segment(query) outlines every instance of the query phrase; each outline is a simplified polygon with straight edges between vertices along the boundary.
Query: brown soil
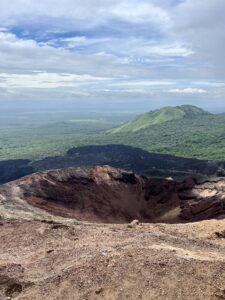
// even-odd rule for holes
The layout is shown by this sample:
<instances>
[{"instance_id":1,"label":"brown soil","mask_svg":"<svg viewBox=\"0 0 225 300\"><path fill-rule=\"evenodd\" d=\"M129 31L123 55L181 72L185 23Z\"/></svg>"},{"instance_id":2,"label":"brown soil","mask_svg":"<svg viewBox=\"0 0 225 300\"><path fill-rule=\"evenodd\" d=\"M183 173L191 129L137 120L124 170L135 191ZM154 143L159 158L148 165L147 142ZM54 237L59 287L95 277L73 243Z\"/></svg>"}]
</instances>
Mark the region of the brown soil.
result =
<instances>
[{"instance_id":1,"label":"brown soil","mask_svg":"<svg viewBox=\"0 0 225 300\"><path fill-rule=\"evenodd\" d=\"M69 224L63 223L19 220L4 222L1 227L0 234L0 299L33 300L50 299L48 300L101 299L119 300L128 299L141 299L145 300L154 299L225 299L225 240L217 236L216 232L223 232L225 228L225 221L204 221L199 223L179 224L141 224L134 228L129 228L125 225L99 225Z\"/></svg>"},{"instance_id":2,"label":"brown soil","mask_svg":"<svg viewBox=\"0 0 225 300\"><path fill-rule=\"evenodd\" d=\"M35 174L0 187L0 299L31 300L86 300L98 299L114 300L189 299L225 299L225 221L223 217L223 199L224 179L218 179L203 183L190 179L181 184L168 180L160 181L141 177L119 170L104 167L89 169L68 169ZM177 224L153 223L112 224L90 223L69 218L70 214L83 220L105 221L118 223L129 220L134 217L140 217L144 220L178 222ZM108 216L112 208L107 208L108 202L111 206L118 195L127 195L116 202L119 213L114 214L115 220ZM77 201L83 199L84 210L77 210ZM200 219L207 215L212 219L193 223L189 221ZM149 209L148 216L141 214L142 208ZM100 203L101 210L97 210L93 203ZM127 209L130 197L132 206ZM107 198L103 197L102 192L107 192ZM163 197L166 190L168 198ZM59 201L66 192L66 197ZM90 190L86 195L85 190ZM99 201L95 202L96 197Z\"/></svg>"}]
</instances>

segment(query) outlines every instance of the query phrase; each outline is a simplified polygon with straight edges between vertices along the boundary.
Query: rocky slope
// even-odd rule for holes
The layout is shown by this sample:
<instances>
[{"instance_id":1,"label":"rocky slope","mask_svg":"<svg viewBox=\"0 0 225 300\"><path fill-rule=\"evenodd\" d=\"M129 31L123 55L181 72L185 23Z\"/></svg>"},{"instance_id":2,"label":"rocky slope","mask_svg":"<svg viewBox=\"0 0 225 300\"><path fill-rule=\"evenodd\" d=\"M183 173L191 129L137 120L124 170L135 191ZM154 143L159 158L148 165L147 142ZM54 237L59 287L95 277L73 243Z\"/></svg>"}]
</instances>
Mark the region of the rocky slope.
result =
<instances>
[{"instance_id":1,"label":"rocky slope","mask_svg":"<svg viewBox=\"0 0 225 300\"><path fill-rule=\"evenodd\" d=\"M177 222L194 221L213 218L225 214L225 178L217 178L204 181L199 181L193 178L189 178L182 182L176 182L170 178L168 179L158 179L139 176L127 171L104 166L105 167L81 168L72 168L55 170L33 174L11 183L4 185L0 188L0 202L8 214L14 215L19 211L28 213L30 208L37 207L57 216L66 217L71 217L79 220L95 222L105 222L118 223L129 222L134 219L138 219L143 222L167 222L172 223ZM9 209L12 205L12 211Z\"/></svg>"},{"instance_id":2,"label":"rocky slope","mask_svg":"<svg viewBox=\"0 0 225 300\"><path fill-rule=\"evenodd\" d=\"M56 170L33 174L0 187L0 299L31 300L60 300L93 300L98 299L109 300L166 299L170 300L215 299L225 299L225 221L224 217L225 179L217 178L206 181L200 181L190 178L181 183L168 179L154 179L136 175L131 172L106 167L100 167ZM141 222L126 223L137 217Z\"/></svg>"}]
</instances>

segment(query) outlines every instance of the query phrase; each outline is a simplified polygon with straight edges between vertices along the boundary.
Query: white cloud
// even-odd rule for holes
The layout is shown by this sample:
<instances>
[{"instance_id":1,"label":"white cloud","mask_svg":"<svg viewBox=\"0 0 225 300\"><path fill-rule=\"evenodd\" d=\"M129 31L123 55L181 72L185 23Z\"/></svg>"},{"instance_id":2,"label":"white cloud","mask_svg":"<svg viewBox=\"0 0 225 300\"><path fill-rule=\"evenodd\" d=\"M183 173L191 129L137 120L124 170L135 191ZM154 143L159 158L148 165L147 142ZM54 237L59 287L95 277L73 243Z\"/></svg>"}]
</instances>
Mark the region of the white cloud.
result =
<instances>
[{"instance_id":1,"label":"white cloud","mask_svg":"<svg viewBox=\"0 0 225 300\"><path fill-rule=\"evenodd\" d=\"M103 92L111 94L117 93L118 95L118 93L123 94L131 94L144 95L148 96L146 95L151 95L154 93L151 91L149 91L145 89L104 89Z\"/></svg>"},{"instance_id":2,"label":"white cloud","mask_svg":"<svg viewBox=\"0 0 225 300\"><path fill-rule=\"evenodd\" d=\"M71 52L61 48L56 48L52 46L37 42L30 39L22 39L15 36L15 34L4 32L0 32L0 51L1 71L5 73L30 73L35 70L39 70L43 72L51 73L60 73L89 74L93 76L107 77L122 76L129 74L142 74L146 72L144 67L133 65L122 66L118 61L116 56L103 53L97 53L91 54Z\"/></svg>"},{"instance_id":3,"label":"white cloud","mask_svg":"<svg viewBox=\"0 0 225 300\"><path fill-rule=\"evenodd\" d=\"M124 21L130 23L141 24L145 23L152 24L161 24L167 27L170 23L170 15L164 9L159 6L154 5L154 1L150 1L144 0L140 1L134 0L125 1L117 0L63 0L65 1L57 0L54 1L50 0L39 0L37 3L29 0L14 0L12 5L9 5L8 0L1 0L0 5L0 12L1 10L0 19L1 23L8 25L15 24L19 22L25 22L33 18L34 22L38 17L42 23L46 22L47 18L53 18L63 20L64 18L64 23L60 25L63 29L73 26L85 28L89 28L103 24L114 19ZM56 23L53 27L57 28Z\"/></svg>"},{"instance_id":4,"label":"white cloud","mask_svg":"<svg viewBox=\"0 0 225 300\"><path fill-rule=\"evenodd\" d=\"M60 74L52 73L45 73L40 72L33 74L0 74L0 88L25 88L46 89L72 87L81 85L82 83L89 84L93 82L108 80L106 79L108 78L96 77L89 75L84 75L68 74L64 73Z\"/></svg>"},{"instance_id":5,"label":"white cloud","mask_svg":"<svg viewBox=\"0 0 225 300\"><path fill-rule=\"evenodd\" d=\"M147 38L141 37L131 37L124 40L124 37L118 38L114 38L107 39L87 39L82 43L88 45L96 43L100 48L110 53L117 53L123 57L127 57L128 53L131 58L130 61L133 61L132 57L135 58L150 58L148 59L159 57L164 59L169 58L174 56L184 58L194 54L194 52L189 46L176 41L171 43L167 41L162 41L152 40ZM79 42L77 45L79 46Z\"/></svg>"},{"instance_id":6,"label":"white cloud","mask_svg":"<svg viewBox=\"0 0 225 300\"><path fill-rule=\"evenodd\" d=\"M207 91L203 89L197 88L178 88L174 89L170 89L168 92L170 93L181 94L203 94L207 93Z\"/></svg>"},{"instance_id":7,"label":"white cloud","mask_svg":"<svg viewBox=\"0 0 225 300\"><path fill-rule=\"evenodd\" d=\"M158 6L157 6L150 2L144 1L134 1L130 0L132 1L121 1L114 6L110 9L110 14L122 20L124 20L128 22L129 23L147 23L164 24L164 26L170 26L171 21L170 20L170 16L165 10Z\"/></svg>"},{"instance_id":8,"label":"white cloud","mask_svg":"<svg viewBox=\"0 0 225 300\"><path fill-rule=\"evenodd\" d=\"M146 53L150 53L155 55L168 57L173 56L186 57L191 55L195 53L194 52L193 50L189 49L183 45L176 44L172 44L170 45L152 46L145 48Z\"/></svg>"},{"instance_id":9,"label":"white cloud","mask_svg":"<svg viewBox=\"0 0 225 300\"><path fill-rule=\"evenodd\" d=\"M221 88L225 87L225 82L213 81L195 81L191 84L195 85L199 85L213 88Z\"/></svg>"},{"instance_id":10,"label":"white cloud","mask_svg":"<svg viewBox=\"0 0 225 300\"><path fill-rule=\"evenodd\" d=\"M185 0L181 1L171 0L160 1L156 0L43 0L36 1L25 0L0 0L0 87L1 95L5 95L6 91L18 98L18 93L26 93L32 99L41 96L46 99L67 94L84 97L99 95L114 99L146 97L153 93L158 102L160 98L170 99L183 94L185 99L193 99L197 94L212 97L223 97L225 68L224 58L225 32L225 21L223 14L225 7L225 0Z\"/></svg>"},{"instance_id":11,"label":"white cloud","mask_svg":"<svg viewBox=\"0 0 225 300\"><path fill-rule=\"evenodd\" d=\"M8 30L8 29L4 27L0 27L0 32L7 32Z\"/></svg>"},{"instance_id":12,"label":"white cloud","mask_svg":"<svg viewBox=\"0 0 225 300\"><path fill-rule=\"evenodd\" d=\"M143 86L148 87L155 86L165 86L172 85L175 83L171 81L161 80L162 81L149 80L144 80L142 81L130 81L115 83L111 84L112 86L123 87L128 87Z\"/></svg>"},{"instance_id":13,"label":"white cloud","mask_svg":"<svg viewBox=\"0 0 225 300\"><path fill-rule=\"evenodd\" d=\"M225 17L224 19L225 4L225 0L186 0L174 9L174 27L180 35L186 38L192 45L196 52L198 59L208 63L211 63L214 68L214 76L225 76L225 70L224 51L225 43Z\"/></svg>"}]
</instances>

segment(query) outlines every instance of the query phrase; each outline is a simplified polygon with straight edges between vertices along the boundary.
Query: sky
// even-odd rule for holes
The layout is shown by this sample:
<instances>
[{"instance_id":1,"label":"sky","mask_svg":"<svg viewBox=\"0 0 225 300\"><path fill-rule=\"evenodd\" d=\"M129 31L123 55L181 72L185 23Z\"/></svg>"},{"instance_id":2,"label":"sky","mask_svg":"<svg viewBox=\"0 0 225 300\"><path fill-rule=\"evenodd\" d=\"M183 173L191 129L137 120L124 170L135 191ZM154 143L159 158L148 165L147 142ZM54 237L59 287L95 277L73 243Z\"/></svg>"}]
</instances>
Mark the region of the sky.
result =
<instances>
[{"instance_id":1,"label":"sky","mask_svg":"<svg viewBox=\"0 0 225 300\"><path fill-rule=\"evenodd\" d=\"M149 109L167 105L193 104L214 111L225 111L225 61L224 57L225 43L225 0L219 0L62 0L0 0L0 102L4 107L8 104L32 103L59 103L63 105L68 102L79 105L86 104L86 107L100 107L105 111L115 108L128 111Z\"/></svg>"}]
</instances>

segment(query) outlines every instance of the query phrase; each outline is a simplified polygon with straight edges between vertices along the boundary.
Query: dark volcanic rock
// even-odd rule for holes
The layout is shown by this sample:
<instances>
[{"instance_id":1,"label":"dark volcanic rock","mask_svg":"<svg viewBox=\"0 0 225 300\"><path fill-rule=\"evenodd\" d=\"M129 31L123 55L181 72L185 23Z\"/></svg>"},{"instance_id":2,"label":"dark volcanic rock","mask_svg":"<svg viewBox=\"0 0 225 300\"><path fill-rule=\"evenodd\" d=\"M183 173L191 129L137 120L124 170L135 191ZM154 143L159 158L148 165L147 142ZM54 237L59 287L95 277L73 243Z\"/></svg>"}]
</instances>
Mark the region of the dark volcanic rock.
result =
<instances>
[{"instance_id":1,"label":"dark volcanic rock","mask_svg":"<svg viewBox=\"0 0 225 300\"><path fill-rule=\"evenodd\" d=\"M32 166L28 165L30 164L30 161L28 160L8 160L4 161L0 161L0 184L15 180L29 174L33 173L35 170Z\"/></svg>"},{"instance_id":2,"label":"dark volcanic rock","mask_svg":"<svg viewBox=\"0 0 225 300\"><path fill-rule=\"evenodd\" d=\"M151 153L141 149L123 145L93 145L88 146L78 147L70 149L65 156L48 157L38 161L32 162L25 160L4 161L0 162L0 170L1 174L0 179L0 183L4 183L34 172L60 168L75 167L89 167L97 165L101 166L105 165L109 165L116 168L122 168L127 170L131 170L136 173L142 175L158 177L171 177L181 180L189 176L208 176L217 175L221 176L225 173L224 162L212 162L201 160L177 157L170 155Z\"/></svg>"}]
</instances>

